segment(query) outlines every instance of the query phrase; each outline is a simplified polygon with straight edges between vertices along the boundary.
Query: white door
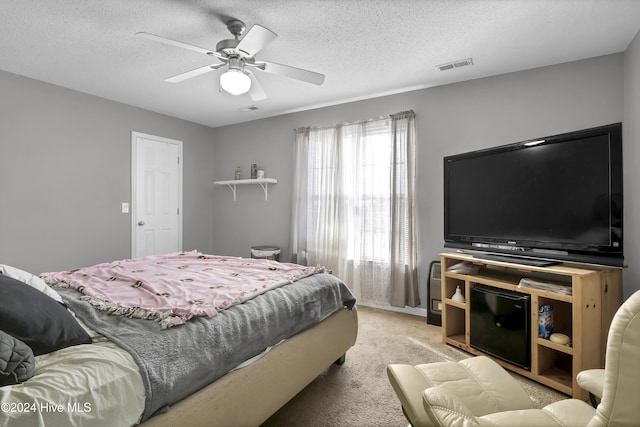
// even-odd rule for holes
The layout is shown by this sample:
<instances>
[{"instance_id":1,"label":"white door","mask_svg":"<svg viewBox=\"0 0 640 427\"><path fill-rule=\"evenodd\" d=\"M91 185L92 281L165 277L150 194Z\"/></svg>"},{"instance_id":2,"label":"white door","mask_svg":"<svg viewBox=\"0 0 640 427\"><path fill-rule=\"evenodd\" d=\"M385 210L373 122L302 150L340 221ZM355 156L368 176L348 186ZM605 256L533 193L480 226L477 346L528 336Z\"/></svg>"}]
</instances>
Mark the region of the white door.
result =
<instances>
[{"instance_id":1,"label":"white door","mask_svg":"<svg viewBox=\"0 0 640 427\"><path fill-rule=\"evenodd\" d=\"M149 135L132 131L132 206L131 210L132 230L132 258L182 251L182 141Z\"/></svg>"}]
</instances>

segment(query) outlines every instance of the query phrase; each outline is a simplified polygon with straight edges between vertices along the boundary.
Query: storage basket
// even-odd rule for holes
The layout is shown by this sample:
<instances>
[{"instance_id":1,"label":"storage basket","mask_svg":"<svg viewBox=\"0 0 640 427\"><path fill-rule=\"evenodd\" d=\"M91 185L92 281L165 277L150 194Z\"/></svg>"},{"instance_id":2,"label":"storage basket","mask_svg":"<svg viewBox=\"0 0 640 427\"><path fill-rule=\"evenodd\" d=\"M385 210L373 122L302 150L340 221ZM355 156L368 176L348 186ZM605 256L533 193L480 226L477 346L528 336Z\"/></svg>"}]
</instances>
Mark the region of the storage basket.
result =
<instances>
[{"instance_id":1,"label":"storage basket","mask_svg":"<svg viewBox=\"0 0 640 427\"><path fill-rule=\"evenodd\" d=\"M275 246L251 246L251 258L266 259L272 260L279 261L279 256L281 251L279 247Z\"/></svg>"}]
</instances>

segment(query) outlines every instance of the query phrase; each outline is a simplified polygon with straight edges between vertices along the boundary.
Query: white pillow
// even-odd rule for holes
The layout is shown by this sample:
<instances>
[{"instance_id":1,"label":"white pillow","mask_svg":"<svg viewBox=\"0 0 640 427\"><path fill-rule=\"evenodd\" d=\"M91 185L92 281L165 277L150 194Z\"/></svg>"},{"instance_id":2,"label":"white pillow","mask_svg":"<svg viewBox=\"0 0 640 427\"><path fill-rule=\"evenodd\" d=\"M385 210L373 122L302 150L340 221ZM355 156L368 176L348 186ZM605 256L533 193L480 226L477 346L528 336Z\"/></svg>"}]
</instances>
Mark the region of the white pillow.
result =
<instances>
[{"instance_id":1,"label":"white pillow","mask_svg":"<svg viewBox=\"0 0 640 427\"><path fill-rule=\"evenodd\" d=\"M0 264L0 272L5 275L22 282L42 292L57 301L63 303L61 296L53 289L49 286L39 277L35 275L11 266Z\"/></svg>"}]
</instances>

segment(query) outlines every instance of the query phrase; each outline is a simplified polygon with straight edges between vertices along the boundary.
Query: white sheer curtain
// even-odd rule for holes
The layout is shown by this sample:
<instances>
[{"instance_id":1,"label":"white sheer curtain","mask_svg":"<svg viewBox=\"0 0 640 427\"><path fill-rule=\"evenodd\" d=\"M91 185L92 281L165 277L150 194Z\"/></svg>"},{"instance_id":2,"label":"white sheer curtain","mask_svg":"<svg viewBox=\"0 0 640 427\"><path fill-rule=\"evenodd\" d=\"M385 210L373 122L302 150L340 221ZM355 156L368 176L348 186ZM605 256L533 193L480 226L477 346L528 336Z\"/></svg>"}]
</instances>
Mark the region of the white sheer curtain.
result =
<instances>
[{"instance_id":1,"label":"white sheer curtain","mask_svg":"<svg viewBox=\"0 0 640 427\"><path fill-rule=\"evenodd\" d=\"M410 111L371 120L325 128L300 128L295 131L294 158L294 189L292 211L292 261L307 265L325 265L349 285L360 302L399 306L415 306L419 304L416 267L417 263L415 217L415 114Z\"/></svg>"}]
</instances>

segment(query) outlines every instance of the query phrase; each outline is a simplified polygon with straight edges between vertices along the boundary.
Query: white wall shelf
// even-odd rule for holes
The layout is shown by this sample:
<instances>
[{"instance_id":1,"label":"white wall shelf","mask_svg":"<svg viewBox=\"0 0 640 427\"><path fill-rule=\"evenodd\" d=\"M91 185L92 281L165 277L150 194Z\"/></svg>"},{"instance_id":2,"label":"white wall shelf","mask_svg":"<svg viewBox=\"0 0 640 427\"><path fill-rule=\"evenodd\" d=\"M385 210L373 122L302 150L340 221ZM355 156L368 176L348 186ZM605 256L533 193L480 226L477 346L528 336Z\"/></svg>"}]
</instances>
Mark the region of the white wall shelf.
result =
<instances>
[{"instance_id":1,"label":"white wall shelf","mask_svg":"<svg viewBox=\"0 0 640 427\"><path fill-rule=\"evenodd\" d=\"M234 180L218 181L214 181L214 184L219 185L227 185L231 190L233 194L234 202L236 199L236 185L259 185L263 189L265 197L265 201L268 200L268 184L277 184L277 179L271 178L261 178L259 179L246 179Z\"/></svg>"}]
</instances>

